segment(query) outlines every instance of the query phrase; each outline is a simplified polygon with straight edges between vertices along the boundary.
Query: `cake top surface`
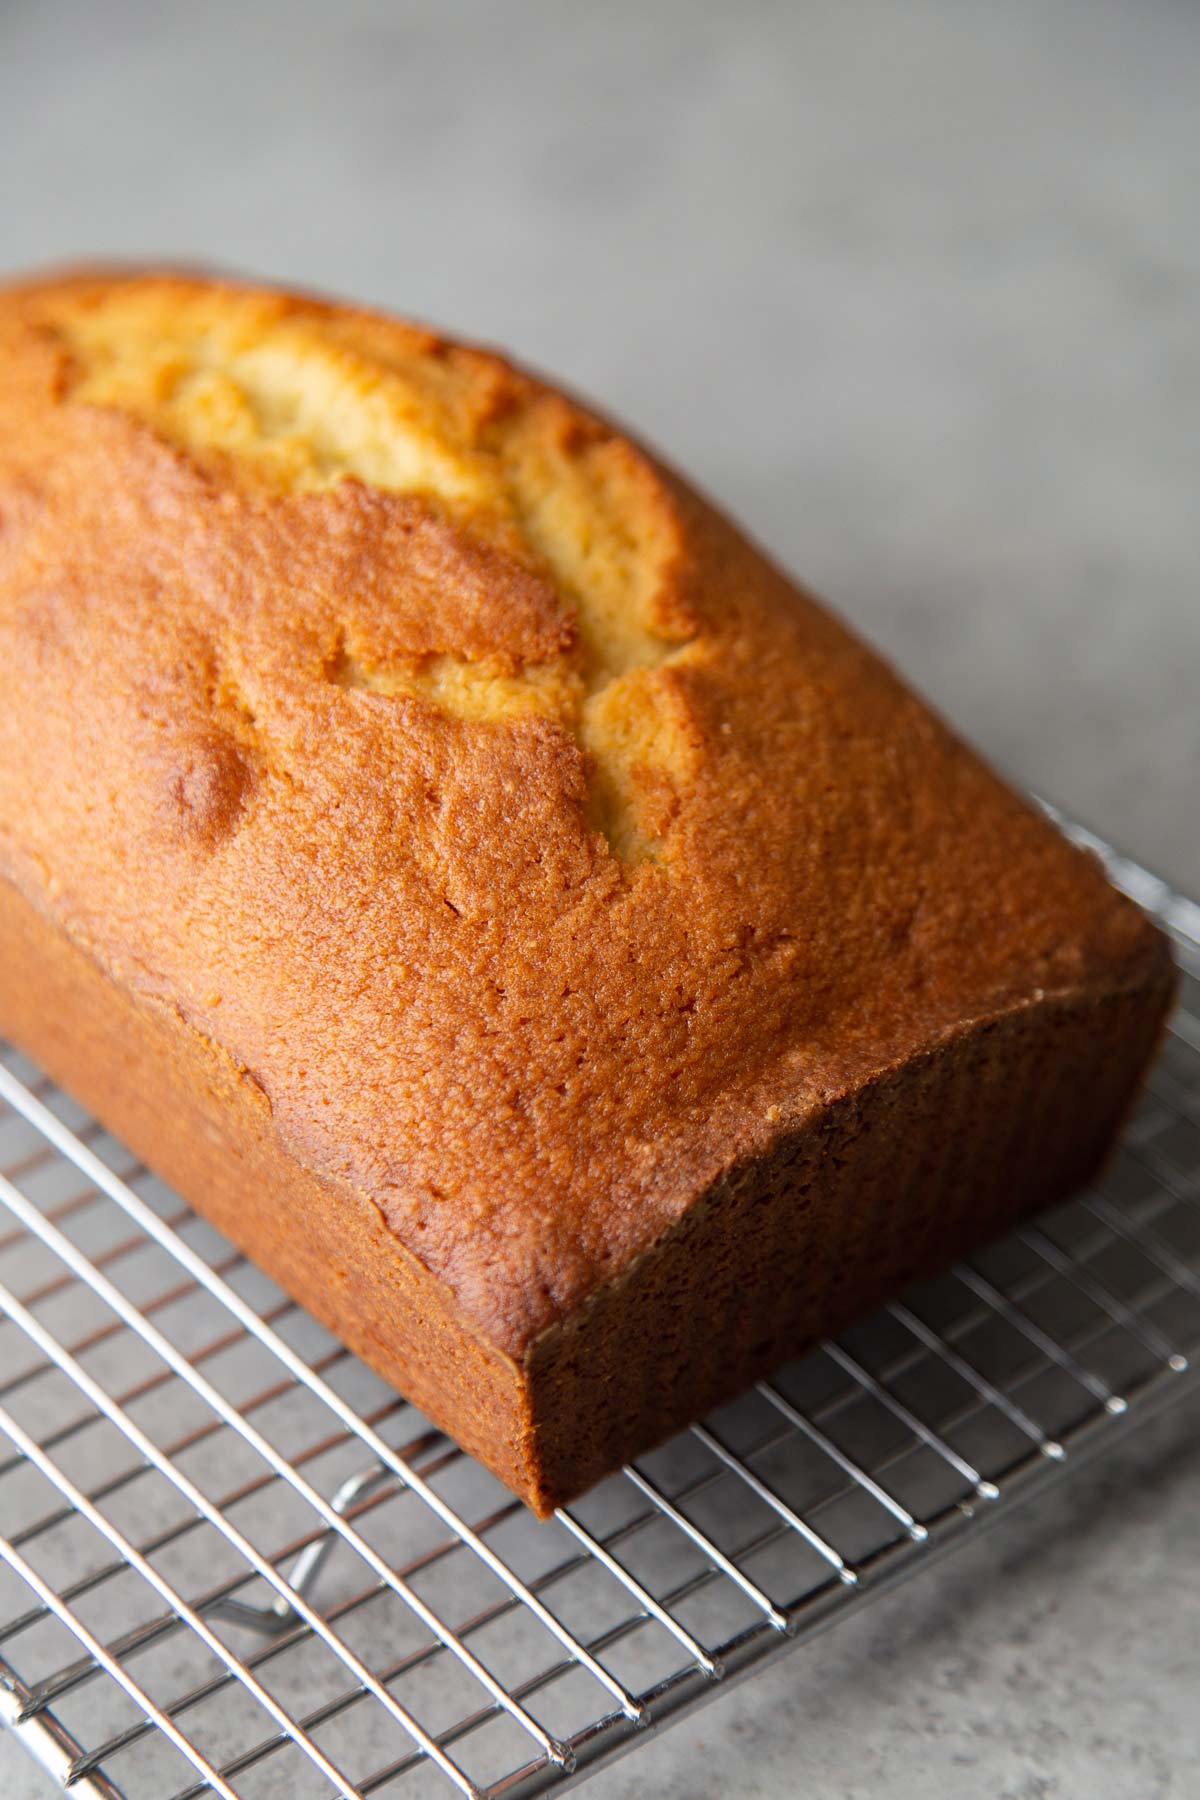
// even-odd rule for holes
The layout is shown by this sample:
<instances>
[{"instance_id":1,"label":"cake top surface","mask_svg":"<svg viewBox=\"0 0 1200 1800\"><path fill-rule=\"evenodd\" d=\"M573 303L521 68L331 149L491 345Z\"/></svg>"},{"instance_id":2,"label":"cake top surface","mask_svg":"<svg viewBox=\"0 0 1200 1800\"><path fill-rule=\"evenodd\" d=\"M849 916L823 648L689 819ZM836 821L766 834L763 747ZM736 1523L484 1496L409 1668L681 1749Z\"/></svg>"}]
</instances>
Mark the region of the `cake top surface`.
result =
<instances>
[{"instance_id":1,"label":"cake top surface","mask_svg":"<svg viewBox=\"0 0 1200 1800\"><path fill-rule=\"evenodd\" d=\"M271 1111L283 1142L317 1172L368 1195L405 1247L450 1287L467 1324L511 1355L632 1260L708 1186L865 1080L977 1022L1051 994L1136 981L1159 946L1138 912L904 688L886 666L655 460L585 409L494 355L352 307L187 275L80 273L0 291L0 868L149 1005L170 1007Z\"/></svg>"}]
</instances>

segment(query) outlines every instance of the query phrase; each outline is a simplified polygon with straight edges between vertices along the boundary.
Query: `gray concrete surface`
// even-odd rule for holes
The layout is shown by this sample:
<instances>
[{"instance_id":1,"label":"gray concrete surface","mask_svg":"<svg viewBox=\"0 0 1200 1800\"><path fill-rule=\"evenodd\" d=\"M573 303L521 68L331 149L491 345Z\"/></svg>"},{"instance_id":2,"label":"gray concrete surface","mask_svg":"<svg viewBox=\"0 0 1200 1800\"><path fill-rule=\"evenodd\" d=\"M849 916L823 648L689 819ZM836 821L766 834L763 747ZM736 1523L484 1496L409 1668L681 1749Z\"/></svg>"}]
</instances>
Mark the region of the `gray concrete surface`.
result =
<instances>
[{"instance_id":1,"label":"gray concrete surface","mask_svg":"<svg viewBox=\"0 0 1200 1800\"><path fill-rule=\"evenodd\" d=\"M737 4L283 4L0 3L0 268L95 253L200 259L354 293L501 343L598 397L718 495L778 557L828 594L1000 763L1192 890L1200 892L1200 503L1200 11L1187 0L1040 0ZM594 1781L591 1794L918 1800L1184 1800L1200 1791L1200 1465L1193 1415L1163 1425L968 1553ZM33 1800L42 1782L0 1735L0 1794Z\"/></svg>"}]
</instances>

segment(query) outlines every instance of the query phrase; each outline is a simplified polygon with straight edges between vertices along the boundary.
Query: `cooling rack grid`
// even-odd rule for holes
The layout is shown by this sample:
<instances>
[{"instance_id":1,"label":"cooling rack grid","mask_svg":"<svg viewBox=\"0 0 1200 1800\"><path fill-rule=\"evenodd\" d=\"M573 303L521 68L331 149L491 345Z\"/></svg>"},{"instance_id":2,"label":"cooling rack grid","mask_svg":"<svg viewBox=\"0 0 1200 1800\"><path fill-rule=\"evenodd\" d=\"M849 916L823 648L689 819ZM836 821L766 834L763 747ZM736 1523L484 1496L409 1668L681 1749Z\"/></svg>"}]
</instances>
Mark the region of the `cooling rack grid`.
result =
<instances>
[{"instance_id":1,"label":"cooling rack grid","mask_svg":"<svg viewBox=\"0 0 1200 1800\"><path fill-rule=\"evenodd\" d=\"M96 1800L397 1794L519 1797L561 1790L907 1575L1194 1385L1200 1361L1200 909L1097 839L1059 819L1173 935L1185 976L1181 1008L1121 1153L1100 1187L1032 1223L797 1362L543 1524L330 1337L14 1051L0 1057L0 1718L65 1789Z\"/></svg>"}]
</instances>

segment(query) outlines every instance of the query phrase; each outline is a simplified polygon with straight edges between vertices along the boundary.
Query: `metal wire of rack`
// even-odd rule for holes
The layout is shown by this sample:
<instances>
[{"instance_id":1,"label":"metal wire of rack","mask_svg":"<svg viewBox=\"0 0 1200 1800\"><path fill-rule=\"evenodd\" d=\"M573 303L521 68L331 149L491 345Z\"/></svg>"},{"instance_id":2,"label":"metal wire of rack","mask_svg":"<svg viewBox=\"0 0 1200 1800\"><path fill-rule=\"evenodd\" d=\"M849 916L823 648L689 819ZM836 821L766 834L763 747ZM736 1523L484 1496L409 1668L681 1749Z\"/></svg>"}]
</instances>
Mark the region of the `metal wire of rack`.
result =
<instances>
[{"instance_id":1,"label":"metal wire of rack","mask_svg":"<svg viewBox=\"0 0 1200 1800\"><path fill-rule=\"evenodd\" d=\"M101 1800L387 1793L518 1797L561 1790L907 1575L1195 1383L1200 1365L1200 909L1087 833L1059 819L1172 934L1184 972L1184 997L1146 1097L1102 1186L1046 1215L813 1352L543 1524L328 1335L14 1051L0 1055L0 1715L63 1788Z\"/></svg>"}]
</instances>

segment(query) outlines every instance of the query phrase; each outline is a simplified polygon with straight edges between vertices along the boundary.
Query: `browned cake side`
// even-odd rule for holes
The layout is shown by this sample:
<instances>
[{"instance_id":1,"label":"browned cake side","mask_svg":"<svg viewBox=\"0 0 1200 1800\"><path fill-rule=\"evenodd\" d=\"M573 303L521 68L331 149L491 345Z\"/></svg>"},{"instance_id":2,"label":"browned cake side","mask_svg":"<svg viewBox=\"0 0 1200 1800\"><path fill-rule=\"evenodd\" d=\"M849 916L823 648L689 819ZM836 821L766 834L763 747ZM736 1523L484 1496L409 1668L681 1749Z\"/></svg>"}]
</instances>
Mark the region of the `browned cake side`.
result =
<instances>
[{"instance_id":1,"label":"browned cake side","mask_svg":"<svg viewBox=\"0 0 1200 1800\"><path fill-rule=\"evenodd\" d=\"M896 1285L1085 1178L1109 1145L1160 1029L1173 981L1163 938L854 639L673 477L599 421L494 357L355 310L187 277L53 279L0 294L0 1024L366 1359L543 1512Z\"/></svg>"}]
</instances>

